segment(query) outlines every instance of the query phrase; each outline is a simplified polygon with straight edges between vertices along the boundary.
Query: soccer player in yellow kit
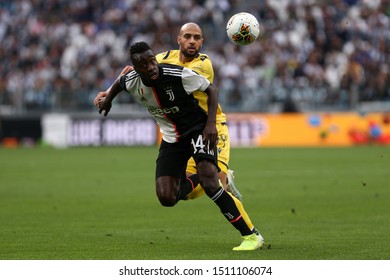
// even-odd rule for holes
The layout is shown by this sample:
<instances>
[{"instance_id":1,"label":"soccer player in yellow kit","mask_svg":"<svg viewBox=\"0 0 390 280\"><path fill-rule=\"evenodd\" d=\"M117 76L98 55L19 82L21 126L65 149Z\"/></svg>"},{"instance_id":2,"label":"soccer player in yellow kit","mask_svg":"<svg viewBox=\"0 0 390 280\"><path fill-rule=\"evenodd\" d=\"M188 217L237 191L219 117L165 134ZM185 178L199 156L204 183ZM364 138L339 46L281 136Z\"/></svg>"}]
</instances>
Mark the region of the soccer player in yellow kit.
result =
<instances>
[{"instance_id":1,"label":"soccer player in yellow kit","mask_svg":"<svg viewBox=\"0 0 390 280\"><path fill-rule=\"evenodd\" d=\"M214 73L211 60L207 55L199 52L204 40L201 28L195 23L186 23L181 28L177 40L179 46L179 50L172 50L158 54L156 58L159 63L173 64L189 68L208 79L212 84L214 79ZM226 124L226 116L223 112L219 103L218 105L216 122L218 133L218 165L221 170L218 175L219 179L225 190L229 191L238 199L242 202L242 196L235 186L233 179L233 173L228 166L230 155L230 142L228 128ZM198 99L200 107L207 112L207 95L202 92L198 91L194 93L195 98ZM203 189L198 185L192 193L188 197L190 200L196 198L204 193ZM196 173L195 163L192 157L187 166L187 171L188 175Z\"/></svg>"},{"instance_id":2,"label":"soccer player in yellow kit","mask_svg":"<svg viewBox=\"0 0 390 280\"><path fill-rule=\"evenodd\" d=\"M212 83L214 79L214 73L211 60L207 55L199 52L204 40L202 30L198 24L194 23L186 23L181 28L177 40L179 46L179 50L170 50L156 55L156 58L159 63L169 64L173 64L189 68L208 79ZM231 193L237 207L247 223L249 227L255 229L244 208L242 202L242 197L240 193L234 185L232 170L229 170L230 148L230 141L228 129L226 122L226 116L223 112L220 104L218 104L216 118L216 125L218 133L218 141L217 145L218 155L218 166L221 170L218 175L220 181L224 189ZM207 98L207 94L200 91L194 91L194 96L199 102L200 107L208 113ZM188 196L190 200L198 197L205 192L199 184ZM196 173L196 164L192 157L187 164L187 176ZM245 248L240 248L240 250Z\"/></svg>"}]
</instances>

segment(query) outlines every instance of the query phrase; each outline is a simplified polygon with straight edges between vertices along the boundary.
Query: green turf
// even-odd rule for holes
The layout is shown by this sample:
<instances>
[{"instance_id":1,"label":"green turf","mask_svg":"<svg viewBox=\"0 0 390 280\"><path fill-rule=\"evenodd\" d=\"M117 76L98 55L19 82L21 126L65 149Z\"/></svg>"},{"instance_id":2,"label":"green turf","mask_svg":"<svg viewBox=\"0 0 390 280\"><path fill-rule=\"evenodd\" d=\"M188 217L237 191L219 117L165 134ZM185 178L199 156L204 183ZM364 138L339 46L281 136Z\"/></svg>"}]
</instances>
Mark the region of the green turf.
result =
<instances>
[{"instance_id":1,"label":"green turf","mask_svg":"<svg viewBox=\"0 0 390 280\"><path fill-rule=\"evenodd\" d=\"M371 147L307 149L285 148L232 149L231 166L235 171L237 184L244 197L244 205L251 218L266 239L266 246L261 250L250 252L234 252L230 249L240 243L239 235L223 217L216 206L205 196L193 201L181 202L171 209L160 206L154 191L154 163L158 148L133 147L129 148L78 148L58 150L49 148L19 149L0 149L0 259L7 260L19 259L60 260L98 259L111 260L137 259L141 260L174 259L231 259L308 260L350 259L355 260L378 259L390 259L390 149L385 147Z\"/></svg>"}]
</instances>

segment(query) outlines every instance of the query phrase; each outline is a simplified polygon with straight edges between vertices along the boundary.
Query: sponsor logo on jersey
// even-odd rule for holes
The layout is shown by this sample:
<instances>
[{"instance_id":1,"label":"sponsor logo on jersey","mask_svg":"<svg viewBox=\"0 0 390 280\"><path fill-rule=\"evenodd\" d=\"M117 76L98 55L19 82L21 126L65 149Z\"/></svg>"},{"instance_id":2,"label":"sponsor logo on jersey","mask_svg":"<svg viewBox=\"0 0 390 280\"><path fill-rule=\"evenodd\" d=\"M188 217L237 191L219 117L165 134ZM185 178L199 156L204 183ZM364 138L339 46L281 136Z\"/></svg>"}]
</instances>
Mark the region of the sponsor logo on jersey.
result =
<instances>
[{"instance_id":1,"label":"sponsor logo on jersey","mask_svg":"<svg viewBox=\"0 0 390 280\"><path fill-rule=\"evenodd\" d=\"M171 114L175 114L179 112L180 110L178 106L174 106L170 108L158 108L150 106L149 108L148 106L148 111L151 115L156 116L162 116L166 114L168 115Z\"/></svg>"}]
</instances>

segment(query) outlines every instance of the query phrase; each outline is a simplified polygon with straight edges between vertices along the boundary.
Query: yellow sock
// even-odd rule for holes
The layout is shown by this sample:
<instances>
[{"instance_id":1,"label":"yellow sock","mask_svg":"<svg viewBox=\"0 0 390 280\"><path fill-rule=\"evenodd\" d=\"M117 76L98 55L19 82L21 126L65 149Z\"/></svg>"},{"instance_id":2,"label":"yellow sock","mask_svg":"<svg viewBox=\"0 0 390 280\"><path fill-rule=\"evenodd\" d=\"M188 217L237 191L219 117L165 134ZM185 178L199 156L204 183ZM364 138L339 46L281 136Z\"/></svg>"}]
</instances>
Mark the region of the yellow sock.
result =
<instances>
[{"instance_id":1,"label":"yellow sock","mask_svg":"<svg viewBox=\"0 0 390 280\"><path fill-rule=\"evenodd\" d=\"M242 203L235 197L231 194L232 193L227 192L233 199L240 213L248 227L248 228L253 229L254 227L254 226L245 210Z\"/></svg>"},{"instance_id":2,"label":"yellow sock","mask_svg":"<svg viewBox=\"0 0 390 280\"><path fill-rule=\"evenodd\" d=\"M187 200L191 199L195 199L205 194L205 193L203 189L200 185L199 183L192 192L187 196Z\"/></svg>"}]
</instances>

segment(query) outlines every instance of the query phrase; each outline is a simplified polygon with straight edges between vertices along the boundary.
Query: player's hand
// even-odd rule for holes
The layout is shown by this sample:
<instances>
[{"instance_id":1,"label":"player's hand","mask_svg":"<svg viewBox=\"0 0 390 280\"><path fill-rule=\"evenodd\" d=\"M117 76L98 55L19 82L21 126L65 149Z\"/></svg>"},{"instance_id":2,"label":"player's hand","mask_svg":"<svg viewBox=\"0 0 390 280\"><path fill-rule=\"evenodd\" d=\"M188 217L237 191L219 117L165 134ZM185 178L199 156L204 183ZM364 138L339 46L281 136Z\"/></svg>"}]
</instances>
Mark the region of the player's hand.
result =
<instances>
[{"instance_id":1,"label":"player's hand","mask_svg":"<svg viewBox=\"0 0 390 280\"><path fill-rule=\"evenodd\" d=\"M217 144L218 134L215 123L206 123L206 125L203 131L203 138L205 143L208 144L209 149L213 149L216 145Z\"/></svg>"},{"instance_id":2,"label":"player's hand","mask_svg":"<svg viewBox=\"0 0 390 280\"><path fill-rule=\"evenodd\" d=\"M103 111L105 117L107 116L112 106L112 103L105 98L107 97L102 97L98 99L98 103L99 113L100 115Z\"/></svg>"},{"instance_id":3,"label":"player's hand","mask_svg":"<svg viewBox=\"0 0 390 280\"><path fill-rule=\"evenodd\" d=\"M99 108L100 108L99 105L99 100L106 97L107 96L107 92L99 92L97 96L96 96L94 100L94 105Z\"/></svg>"}]
</instances>

